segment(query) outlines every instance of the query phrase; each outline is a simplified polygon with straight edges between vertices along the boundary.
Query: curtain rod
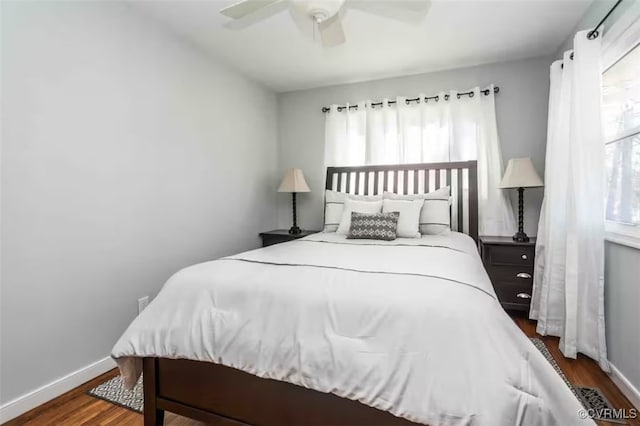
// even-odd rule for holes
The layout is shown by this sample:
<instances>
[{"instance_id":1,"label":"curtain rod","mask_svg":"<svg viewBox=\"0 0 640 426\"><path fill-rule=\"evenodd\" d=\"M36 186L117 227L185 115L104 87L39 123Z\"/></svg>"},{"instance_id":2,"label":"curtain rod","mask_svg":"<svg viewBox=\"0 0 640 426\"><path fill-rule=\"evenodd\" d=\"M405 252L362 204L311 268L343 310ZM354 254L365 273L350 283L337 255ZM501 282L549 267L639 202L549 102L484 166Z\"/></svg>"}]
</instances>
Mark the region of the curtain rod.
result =
<instances>
[{"instance_id":1,"label":"curtain rod","mask_svg":"<svg viewBox=\"0 0 640 426\"><path fill-rule=\"evenodd\" d=\"M598 30L609 17L615 9L619 6L622 1L623 0L617 0L617 1L614 5L609 11L601 20L596 26L596 27L587 34L587 38L591 40L595 39L599 36L599 32Z\"/></svg>"},{"instance_id":2,"label":"curtain rod","mask_svg":"<svg viewBox=\"0 0 640 426\"><path fill-rule=\"evenodd\" d=\"M598 30L609 17L617 7L621 4L622 0L618 0L614 5L608 12L600 21L595 28L587 33L587 39L592 40L596 39L600 34ZM574 53L572 52L569 59L574 60ZM561 68L563 68L563 64L561 64Z\"/></svg>"},{"instance_id":3,"label":"curtain rod","mask_svg":"<svg viewBox=\"0 0 640 426\"><path fill-rule=\"evenodd\" d=\"M347 108L351 109L355 108L356 110L359 106L358 105L340 106L337 107L338 112L340 112ZM457 98L460 99L460 97L466 95L470 97L470 98L474 96L473 90L468 92L457 93ZM418 97L414 98L406 99L405 101L407 105L411 102L415 102L419 103L423 98ZM439 95L429 97L429 96L424 98L425 103L431 100L439 101ZM481 94L488 95L490 94L490 89L479 90ZM378 102L371 103L371 107L380 106L384 103L380 101ZM322 112L325 113L330 112L330 107L322 107ZM495 86L493 92L497 94L500 90L498 86ZM444 98L445 101L449 100L450 95L445 93ZM397 101L392 100L387 102L390 104L396 104Z\"/></svg>"}]
</instances>

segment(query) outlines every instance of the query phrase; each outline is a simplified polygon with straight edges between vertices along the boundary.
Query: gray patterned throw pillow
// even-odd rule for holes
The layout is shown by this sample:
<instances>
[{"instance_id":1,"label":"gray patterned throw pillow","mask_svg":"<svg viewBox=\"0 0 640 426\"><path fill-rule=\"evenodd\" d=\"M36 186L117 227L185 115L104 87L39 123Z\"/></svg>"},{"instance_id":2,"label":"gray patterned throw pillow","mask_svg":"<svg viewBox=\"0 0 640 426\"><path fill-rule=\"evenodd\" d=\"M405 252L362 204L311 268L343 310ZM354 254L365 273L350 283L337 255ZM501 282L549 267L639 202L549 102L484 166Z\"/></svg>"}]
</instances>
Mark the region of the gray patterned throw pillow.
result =
<instances>
[{"instance_id":1,"label":"gray patterned throw pillow","mask_svg":"<svg viewBox=\"0 0 640 426\"><path fill-rule=\"evenodd\" d=\"M347 239L363 239L392 240L396 239L396 233L398 222L399 212L395 212L368 214L353 212L351 214L351 225Z\"/></svg>"}]
</instances>

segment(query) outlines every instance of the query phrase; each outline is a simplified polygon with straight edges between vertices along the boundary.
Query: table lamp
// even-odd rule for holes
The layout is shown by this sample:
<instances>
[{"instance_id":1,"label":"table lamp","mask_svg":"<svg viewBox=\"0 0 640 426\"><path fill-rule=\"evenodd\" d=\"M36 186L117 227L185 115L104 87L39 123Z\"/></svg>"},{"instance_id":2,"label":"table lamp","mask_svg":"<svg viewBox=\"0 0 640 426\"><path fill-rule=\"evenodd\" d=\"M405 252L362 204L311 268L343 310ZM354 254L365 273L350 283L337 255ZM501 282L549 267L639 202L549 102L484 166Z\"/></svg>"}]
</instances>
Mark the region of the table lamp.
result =
<instances>
[{"instance_id":1,"label":"table lamp","mask_svg":"<svg viewBox=\"0 0 640 426\"><path fill-rule=\"evenodd\" d=\"M535 187L542 187L544 183L536 171L531 159L527 158L518 158L510 159L500 185L501 189L514 188L518 188L518 231L513 237L513 241L524 242L528 242L529 238L523 230L523 200L524 188Z\"/></svg>"},{"instance_id":2,"label":"table lamp","mask_svg":"<svg viewBox=\"0 0 640 426\"><path fill-rule=\"evenodd\" d=\"M310 189L307 184L303 173L301 169L293 168L287 170L278 189L278 192L290 192L292 195L293 219L293 225L289 230L289 234L299 234L303 231L297 226L296 217L296 193L301 192L310 192Z\"/></svg>"}]
</instances>

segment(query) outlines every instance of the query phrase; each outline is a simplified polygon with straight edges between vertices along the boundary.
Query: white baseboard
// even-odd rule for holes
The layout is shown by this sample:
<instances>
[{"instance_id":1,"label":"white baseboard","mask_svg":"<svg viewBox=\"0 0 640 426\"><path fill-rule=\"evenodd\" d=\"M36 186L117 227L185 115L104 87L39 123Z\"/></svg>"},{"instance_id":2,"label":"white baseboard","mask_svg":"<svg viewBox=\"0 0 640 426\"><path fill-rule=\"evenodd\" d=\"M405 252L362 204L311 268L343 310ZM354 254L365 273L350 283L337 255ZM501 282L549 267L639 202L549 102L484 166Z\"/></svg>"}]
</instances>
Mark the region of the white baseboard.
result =
<instances>
[{"instance_id":1,"label":"white baseboard","mask_svg":"<svg viewBox=\"0 0 640 426\"><path fill-rule=\"evenodd\" d=\"M43 386L19 397L0 406L0 424L8 421L59 396L92 379L112 369L116 366L115 362L110 357L106 357Z\"/></svg>"},{"instance_id":2,"label":"white baseboard","mask_svg":"<svg viewBox=\"0 0 640 426\"><path fill-rule=\"evenodd\" d=\"M609 373L610 378L614 383L627 398L636 408L640 409L640 390L633 385L613 364L610 364L611 369L611 373Z\"/></svg>"}]
</instances>

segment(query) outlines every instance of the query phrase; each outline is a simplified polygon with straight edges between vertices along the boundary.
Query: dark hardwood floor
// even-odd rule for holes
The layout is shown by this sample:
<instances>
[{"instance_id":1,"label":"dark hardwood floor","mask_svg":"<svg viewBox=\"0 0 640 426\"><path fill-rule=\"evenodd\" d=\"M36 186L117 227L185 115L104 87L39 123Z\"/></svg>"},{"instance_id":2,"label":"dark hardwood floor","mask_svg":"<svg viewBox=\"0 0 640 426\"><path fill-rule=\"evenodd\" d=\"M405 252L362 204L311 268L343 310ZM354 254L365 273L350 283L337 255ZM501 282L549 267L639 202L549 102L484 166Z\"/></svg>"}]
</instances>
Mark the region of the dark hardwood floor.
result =
<instances>
[{"instance_id":1,"label":"dark hardwood floor","mask_svg":"<svg viewBox=\"0 0 640 426\"><path fill-rule=\"evenodd\" d=\"M86 395L87 390L116 375L118 371L114 370L92 380L44 405L33 410L5 424L6 426L31 425L80 425L103 426L120 425L143 426L143 416L129 410ZM609 378L593 361L586 357L580 356L575 360L565 359L558 350L558 339L551 337L541 337L561 368L573 384L584 386L597 386L612 404L617 408L631 409L631 404L617 388ZM524 333L531 337L536 336L535 329L535 322L529 320L524 316L513 314L512 318ZM165 420L165 426L195 426L204 424L183 417L167 413ZM628 425L640 426L640 419L626 421ZM614 423L602 422L599 424L615 426Z\"/></svg>"}]
</instances>

